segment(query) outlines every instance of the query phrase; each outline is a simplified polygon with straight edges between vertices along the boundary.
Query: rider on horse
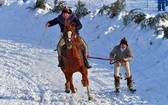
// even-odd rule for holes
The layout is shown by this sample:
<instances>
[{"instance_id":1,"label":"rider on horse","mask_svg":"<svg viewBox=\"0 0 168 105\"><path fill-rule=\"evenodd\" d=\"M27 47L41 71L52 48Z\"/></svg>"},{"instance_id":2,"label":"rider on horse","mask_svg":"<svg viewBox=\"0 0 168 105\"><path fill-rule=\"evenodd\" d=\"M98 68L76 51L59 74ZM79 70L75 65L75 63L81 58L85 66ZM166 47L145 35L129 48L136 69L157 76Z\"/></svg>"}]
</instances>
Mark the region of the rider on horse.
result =
<instances>
[{"instance_id":1,"label":"rider on horse","mask_svg":"<svg viewBox=\"0 0 168 105\"><path fill-rule=\"evenodd\" d=\"M62 57L61 52L63 45L65 45L65 42L63 38L62 39L62 34L64 30L64 25L66 21L66 20L70 20L72 22L76 25L77 33L82 27L82 25L78 18L77 18L75 14L72 13L71 9L65 7L64 9L63 7L62 13L57 17L52 20L48 21L45 26L46 26L46 28L53 26L57 24L59 24L61 31L61 38L57 45L58 58L59 62L58 67L62 67L64 66ZM91 67L88 62L87 60L88 54L88 50L87 45L83 39L81 37L81 42L83 46L84 49L83 54L84 52L84 61L86 68L89 68L87 69L91 68ZM79 33L78 34L79 36Z\"/></svg>"}]
</instances>

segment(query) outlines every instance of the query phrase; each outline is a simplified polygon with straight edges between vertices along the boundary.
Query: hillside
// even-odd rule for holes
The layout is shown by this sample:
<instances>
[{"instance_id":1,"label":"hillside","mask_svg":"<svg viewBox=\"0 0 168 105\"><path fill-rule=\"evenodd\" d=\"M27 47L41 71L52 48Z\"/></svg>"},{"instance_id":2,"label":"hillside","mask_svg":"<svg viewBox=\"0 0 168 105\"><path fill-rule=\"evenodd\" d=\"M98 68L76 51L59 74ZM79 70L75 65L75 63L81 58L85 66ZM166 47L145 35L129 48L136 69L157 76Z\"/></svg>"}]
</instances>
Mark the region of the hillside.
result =
<instances>
[{"instance_id":1,"label":"hillside","mask_svg":"<svg viewBox=\"0 0 168 105\"><path fill-rule=\"evenodd\" d=\"M154 34L154 30L149 28L141 29L139 25L132 23L125 27L123 25L123 21L121 16L111 19L104 16L100 16L95 13L97 8L101 6L101 2L108 3L110 0L85 0L88 4L89 9L96 10L91 14L81 19L83 27L80 31L81 36L84 38L88 45L90 56L106 58L109 58L109 53L114 46L118 44L123 37L127 38L129 45L133 50L135 58L131 64L131 68L134 82L134 86L137 90L137 92L133 94L127 91L126 82L123 78L121 81L121 92L115 95L114 90L113 65L110 65L108 61L93 59L88 59L92 67L89 71L90 89L94 99L88 102L86 94L86 88L83 88L81 82L81 76L78 72L74 74L74 82L75 86L78 90L76 94L68 94L64 93L64 84L65 80L64 75L58 66L57 54L54 50L59 39L59 26L55 26L47 29L44 26L47 21L54 18L59 14L51 13L46 13L46 11L38 10L33 10L26 8L33 6L33 0L25 3L19 2L14 2L15 0L7 5L0 7L0 60L0 101L1 105L54 105L142 105L140 104L149 105L165 105L168 101L168 86L166 80L168 71L166 67L168 64L166 53L168 52L167 43L168 45L168 40L159 38ZM76 3L72 0L68 0L69 5ZM121 69L122 75L124 79L124 70Z\"/></svg>"}]
</instances>

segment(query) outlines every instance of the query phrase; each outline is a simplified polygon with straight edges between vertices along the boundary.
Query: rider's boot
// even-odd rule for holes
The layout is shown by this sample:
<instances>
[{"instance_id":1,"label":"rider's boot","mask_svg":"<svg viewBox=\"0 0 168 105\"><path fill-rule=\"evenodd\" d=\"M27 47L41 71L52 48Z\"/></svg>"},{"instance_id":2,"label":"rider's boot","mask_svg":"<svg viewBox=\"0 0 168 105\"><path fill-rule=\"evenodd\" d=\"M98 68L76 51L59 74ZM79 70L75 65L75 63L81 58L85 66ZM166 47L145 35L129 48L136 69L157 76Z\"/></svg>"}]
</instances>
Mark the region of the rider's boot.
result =
<instances>
[{"instance_id":1,"label":"rider's boot","mask_svg":"<svg viewBox=\"0 0 168 105\"><path fill-rule=\"evenodd\" d=\"M89 64L88 60L87 59L85 55L83 58L84 59L84 63L87 69L90 69L91 67Z\"/></svg>"},{"instance_id":2,"label":"rider's boot","mask_svg":"<svg viewBox=\"0 0 168 105\"><path fill-rule=\"evenodd\" d=\"M86 54L88 53L87 50L88 50L86 42L81 38L81 42L82 46L83 57L84 63L87 69L90 69L92 67L88 64L90 63L88 62Z\"/></svg>"},{"instance_id":3,"label":"rider's boot","mask_svg":"<svg viewBox=\"0 0 168 105\"><path fill-rule=\"evenodd\" d=\"M63 67L64 66L63 61L62 55L61 57L59 54L58 59L59 62L58 67Z\"/></svg>"},{"instance_id":4,"label":"rider's boot","mask_svg":"<svg viewBox=\"0 0 168 105\"><path fill-rule=\"evenodd\" d=\"M129 90L132 90L133 89L132 76L131 76L127 78L127 86Z\"/></svg>"},{"instance_id":5,"label":"rider's boot","mask_svg":"<svg viewBox=\"0 0 168 105\"><path fill-rule=\"evenodd\" d=\"M118 92L119 92L120 84L120 77L118 76L113 77L115 78L115 84L114 82L115 87L115 91Z\"/></svg>"}]
</instances>

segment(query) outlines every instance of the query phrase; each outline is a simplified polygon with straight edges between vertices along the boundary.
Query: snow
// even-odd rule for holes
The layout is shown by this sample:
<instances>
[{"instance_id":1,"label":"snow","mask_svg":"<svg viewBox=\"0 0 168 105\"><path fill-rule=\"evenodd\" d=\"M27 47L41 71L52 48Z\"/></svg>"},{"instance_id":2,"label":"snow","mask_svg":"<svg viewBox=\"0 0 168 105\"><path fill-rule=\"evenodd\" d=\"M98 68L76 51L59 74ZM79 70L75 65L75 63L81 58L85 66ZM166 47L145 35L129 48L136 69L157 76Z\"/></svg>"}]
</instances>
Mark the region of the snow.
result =
<instances>
[{"instance_id":1,"label":"snow","mask_svg":"<svg viewBox=\"0 0 168 105\"><path fill-rule=\"evenodd\" d=\"M113 65L110 65L108 61L93 59L88 59L92 67L89 71L90 88L93 99L94 100L88 101L86 90L81 83L81 73L76 73L73 75L74 79L74 86L78 89L77 93L73 94L72 93L68 94L64 92L64 88L65 80L63 72L58 67L57 54L54 50L59 39L59 26L56 26L46 29L44 25L49 20L54 18L59 14L47 13L47 11L37 10L32 10L28 8L34 6L34 0L28 1L25 3L15 0L10 0L4 5L0 7L0 61L0 101L1 105L75 105L142 105L140 104L149 105L166 105L168 101L168 94L167 75L168 55L167 57L168 50L167 46L168 42L166 39L163 40L154 34L154 30L147 28L142 30L139 26L132 23L125 27L123 26L121 16L116 18L110 19L104 16L96 15L95 11L100 7L102 3L110 3L113 1L107 0L84 0L87 2L90 9L95 10L92 14L81 19L83 26L80 33L87 43L89 48L89 52L90 56L100 57L105 58L109 58L109 53L114 46L118 44L123 37L127 38L129 45L133 50L135 58L131 64L131 68L134 82L135 82L134 86L137 90L137 92L133 94L127 91L126 81L122 78L121 83L121 92L118 94L114 93L114 81L113 74L114 76ZM77 2L72 0L67 0L70 6ZM122 77L124 78L124 70L121 68ZM153 12L147 16L153 15ZM140 0L145 1L147 0Z\"/></svg>"}]
</instances>

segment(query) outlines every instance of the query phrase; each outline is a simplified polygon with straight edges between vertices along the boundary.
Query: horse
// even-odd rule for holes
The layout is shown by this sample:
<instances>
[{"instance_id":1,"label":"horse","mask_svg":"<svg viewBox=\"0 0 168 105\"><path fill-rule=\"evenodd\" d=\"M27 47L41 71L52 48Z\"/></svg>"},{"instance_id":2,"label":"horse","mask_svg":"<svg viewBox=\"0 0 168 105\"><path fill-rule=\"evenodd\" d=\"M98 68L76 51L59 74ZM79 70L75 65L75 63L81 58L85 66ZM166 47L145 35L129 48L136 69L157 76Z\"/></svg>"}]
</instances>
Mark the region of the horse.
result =
<instances>
[{"instance_id":1,"label":"horse","mask_svg":"<svg viewBox=\"0 0 168 105\"><path fill-rule=\"evenodd\" d=\"M88 100L92 100L92 98L90 94L89 87L88 71L86 67L85 66L83 57L84 57L83 51L82 49L81 38L78 34L75 24L69 21L66 21L64 25L63 38L65 42L65 43L62 55L63 59L64 66L62 67L61 68L65 76L66 81L65 86L65 92L68 93L71 91L72 93L76 93L77 89L74 87L73 82L73 73L78 72L80 72L82 75L82 79L81 81L84 87L87 87L87 90Z\"/></svg>"}]
</instances>

